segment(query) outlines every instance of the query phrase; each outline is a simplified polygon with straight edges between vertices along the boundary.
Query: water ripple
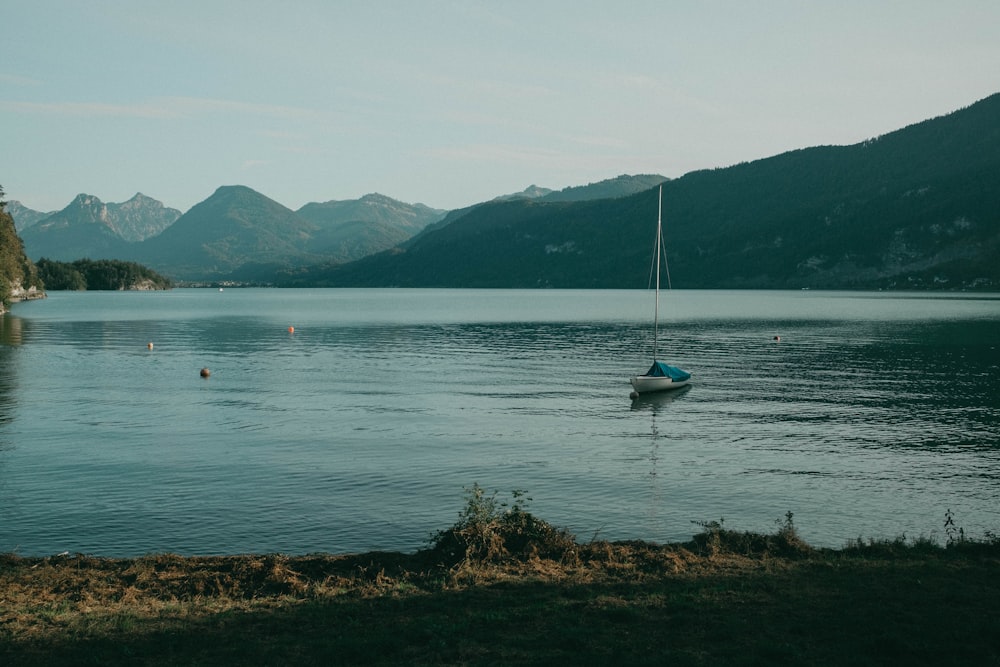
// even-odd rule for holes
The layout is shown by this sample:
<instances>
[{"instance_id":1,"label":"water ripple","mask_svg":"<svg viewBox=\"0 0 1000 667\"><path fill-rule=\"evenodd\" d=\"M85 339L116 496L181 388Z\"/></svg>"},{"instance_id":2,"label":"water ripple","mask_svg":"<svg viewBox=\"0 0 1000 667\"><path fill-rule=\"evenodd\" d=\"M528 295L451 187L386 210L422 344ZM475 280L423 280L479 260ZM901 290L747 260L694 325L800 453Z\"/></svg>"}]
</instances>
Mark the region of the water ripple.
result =
<instances>
[{"instance_id":1,"label":"water ripple","mask_svg":"<svg viewBox=\"0 0 1000 667\"><path fill-rule=\"evenodd\" d=\"M661 348L671 361L696 372L692 387L629 402L627 376L648 366L651 346L647 294L623 292L273 290L177 291L154 295L57 294L0 318L0 548L29 554L80 551L120 556L160 551L195 553L348 551L416 548L456 519L464 488L476 481L491 490L527 489L537 514L588 538L672 540L690 537L693 520L725 519L734 528L768 530L790 510L808 540L838 547L849 537L929 533L950 507L969 530L992 529L1000 509L1000 391L996 299L897 299L864 295L776 293L672 293Z\"/></svg>"}]
</instances>

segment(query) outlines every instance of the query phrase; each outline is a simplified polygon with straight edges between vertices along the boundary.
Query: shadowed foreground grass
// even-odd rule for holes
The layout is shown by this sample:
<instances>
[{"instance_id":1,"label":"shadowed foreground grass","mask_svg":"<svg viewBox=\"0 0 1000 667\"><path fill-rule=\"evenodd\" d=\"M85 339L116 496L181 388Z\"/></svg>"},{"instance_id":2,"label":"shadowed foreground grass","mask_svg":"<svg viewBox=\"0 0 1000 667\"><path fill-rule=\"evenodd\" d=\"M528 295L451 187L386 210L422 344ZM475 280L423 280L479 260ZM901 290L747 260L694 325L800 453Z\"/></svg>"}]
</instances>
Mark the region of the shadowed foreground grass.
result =
<instances>
[{"instance_id":1,"label":"shadowed foreground grass","mask_svg":"<svg viewBox=\"0 0 1000 667\"><path fill-rule=\"evenodd\" d=\"M789 517L773 536L736 532L711 522L688 543L667 545L595 542L583 545L517 506L502 510L477 489L456 526L437 535L430 549L413 554L375 553L360 555L185 557L161 555L132 559L0 556L0 664L316 665L323 664L707 664L878 665L1000 664L1000 542L952 541L945 547L926 541L855 542L839 550L814 550L799 539Z\"/></svg>"}]
</instances>

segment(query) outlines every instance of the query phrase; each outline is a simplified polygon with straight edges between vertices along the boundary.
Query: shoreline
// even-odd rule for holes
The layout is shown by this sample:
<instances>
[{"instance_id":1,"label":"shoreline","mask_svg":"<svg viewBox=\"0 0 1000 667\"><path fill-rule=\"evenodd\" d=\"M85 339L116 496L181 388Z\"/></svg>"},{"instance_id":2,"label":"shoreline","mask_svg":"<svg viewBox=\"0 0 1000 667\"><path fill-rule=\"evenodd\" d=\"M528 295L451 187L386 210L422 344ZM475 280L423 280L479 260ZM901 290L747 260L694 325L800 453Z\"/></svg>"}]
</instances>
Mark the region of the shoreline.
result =
<instances>
[{"instance_id":1,"label":"shoreline","mask_svg":"<svg viewBox=\"0 0 1000 667\"><path fill-rule=\"evenodd\" d=\"M439 533L431 547L414 553L376 552L353 554L190 556L164 554L122 559L69 554L34 558L0 553L0 659L5 665L38 664L276 664L315 665L338 664L690 664L984 664L1000 662L1000 619L994 607L1000 596L1000 540L991 535L979 542L953 532L944 546L928 539L857 542L840 549L814 549L800 539L790 519L773 534L738 532L710 523L689 542L661 545L636 541L580 543L521 509L475 516L475 498L455 526Z\"/></svg>"}]
</instances>

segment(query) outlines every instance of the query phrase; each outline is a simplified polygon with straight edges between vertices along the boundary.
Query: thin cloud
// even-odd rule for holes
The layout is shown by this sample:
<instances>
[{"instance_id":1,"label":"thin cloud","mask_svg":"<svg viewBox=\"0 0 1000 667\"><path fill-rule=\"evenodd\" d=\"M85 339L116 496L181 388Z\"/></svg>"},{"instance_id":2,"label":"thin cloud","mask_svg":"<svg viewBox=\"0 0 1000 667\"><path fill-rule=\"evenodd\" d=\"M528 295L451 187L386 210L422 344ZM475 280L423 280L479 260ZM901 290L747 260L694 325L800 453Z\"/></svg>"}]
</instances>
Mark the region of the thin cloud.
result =
<instances>
[{"instance_id":1,"label":"thin cloud","mask_svg":"<svg viewBox=\"0 0 1000 667\"><path fill-rule=\"evenodd\" d=\"M631 144L627 141L617 138L608 136L588 135L579 135L575 136L569 136L565 139L575 144L585 146L601 148L607 148L623 150L627 149Z\"/></svg>"},{"instance_id":2,"label":"thin cloud","mask_svg":"<svg viewBox=\"0 0 1000 667\"><path fill-rule=\"evenodd\" d=\"M3 73L0 73L0 84L4 84L25 87L34 87L41 86L42 82L36 79Z\"/></svg>"},{"instance_id":3,"label":"thin cloud","mask_svg":"<svg viewBox=\"0 0 1000 667\"><path fill-rule=\"evenodd\" d=\"M303 141L308 138L304 133L285 130L265 130L257 133L261 137L286 141Z\"/></svg>"},{"instance_id":4,"label":"thin cloud","mask_svg":"<svg viewBox=\"0 0 1000 667\"><path fill-rule=\"evenodd\" d=\"M231 113L272 117L299 121L319 118L324 114L312 109L280 105L263 104L208 98L184 97L171 97L162 99L159 103L164 107L182 115L198 115L210 113Z\"/></svg>"},{"instance_id":5,"label":"thin cloud","mask_svg":"<svg viewBox=\"0 0 1000 667\"><path fill-rule=\"evenodd\" d=\"M556 166L561 167L572 162L576 157L557 151L542 149L538 147L494 144L467 144L455 146L433 148L426 152L429 157L461 162L496 163L514 165L526 165L534 167L549 167Z\"/></svg>"},{"instance_id":6,"label":"thin cloud","mask_svg":"<svg viewBox=\"0 0 1000 667\"><path fill-rule=\"evenodd\" d=\"M0 110L16 113L93 117L129 117L155 119L176 118L177 114L162 108L146 104L126 105L86 102L55 102L51 103L12 101L0 101Z\"/></svg>"},{"instance_id":7,"label":"thin cloud","mask_svg":"<svg viewBox=\"0 0 1000 667\"><path fill-rule=\"evenodd\" d=\"M298 121L318 119L324 114L311 109L279 105L261 104L206 98L182 97L170 97L132 104L119 104L96 102L48 102L0 101L0 109L10 112L19 113L94 117L127 117L153 119L173 119L212 114L229 114L252 115Z\"/></svg>"}]
</instances>

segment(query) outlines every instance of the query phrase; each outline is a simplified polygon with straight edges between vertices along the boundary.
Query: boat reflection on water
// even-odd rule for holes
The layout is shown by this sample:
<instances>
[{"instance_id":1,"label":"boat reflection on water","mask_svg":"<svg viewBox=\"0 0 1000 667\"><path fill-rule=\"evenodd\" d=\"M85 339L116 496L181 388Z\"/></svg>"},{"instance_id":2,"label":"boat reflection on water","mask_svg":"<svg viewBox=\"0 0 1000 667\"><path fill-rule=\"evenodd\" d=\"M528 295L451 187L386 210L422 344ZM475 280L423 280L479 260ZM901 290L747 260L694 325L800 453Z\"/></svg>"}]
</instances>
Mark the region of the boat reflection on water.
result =
<instances>
[{"instance_id":1,"label":"boat reflection on water","mask_svg":"<svg viewBox=\"0 0 1000 667\"><path fill-rule=\"evenodd\" d=\"M663 409L672 403L683 398L692 389L692 385L687 385L671 391L640 394L631 399L631 410L644 412L649 411L656 413Z\"/></svg>"}]
</instances>

